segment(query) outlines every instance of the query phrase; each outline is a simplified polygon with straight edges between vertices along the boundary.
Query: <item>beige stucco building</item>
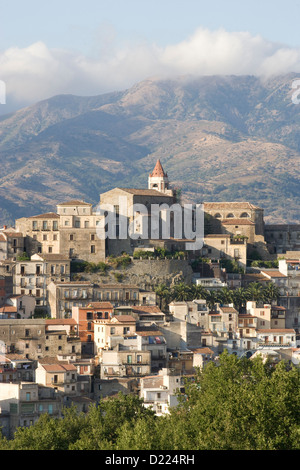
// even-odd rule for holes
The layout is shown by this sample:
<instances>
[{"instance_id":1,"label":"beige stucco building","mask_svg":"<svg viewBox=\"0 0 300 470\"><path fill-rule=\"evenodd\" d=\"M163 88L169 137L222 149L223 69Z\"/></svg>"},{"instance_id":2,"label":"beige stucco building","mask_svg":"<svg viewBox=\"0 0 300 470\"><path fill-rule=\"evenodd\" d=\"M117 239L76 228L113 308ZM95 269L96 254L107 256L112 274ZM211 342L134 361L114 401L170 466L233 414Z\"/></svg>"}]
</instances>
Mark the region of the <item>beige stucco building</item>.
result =
<instances>
[{"instance_id":1,"label":"beige stucco building","mask_svg":"<svg viewBox=\"0 0 300 470\"><path fill-rule=\"evenodd\" d=\"M26 237L25 242L26 252L30 255L35 253L50 254L61 254L70 258L94 262L105 261L105 239L100 239L97 235L97 225L101 219L100 215L92 210L92 204L77 200L72 200L57 205L57 212L52 212L29 217L16 219L16 229Z\"/></svg>"}]
</instances>

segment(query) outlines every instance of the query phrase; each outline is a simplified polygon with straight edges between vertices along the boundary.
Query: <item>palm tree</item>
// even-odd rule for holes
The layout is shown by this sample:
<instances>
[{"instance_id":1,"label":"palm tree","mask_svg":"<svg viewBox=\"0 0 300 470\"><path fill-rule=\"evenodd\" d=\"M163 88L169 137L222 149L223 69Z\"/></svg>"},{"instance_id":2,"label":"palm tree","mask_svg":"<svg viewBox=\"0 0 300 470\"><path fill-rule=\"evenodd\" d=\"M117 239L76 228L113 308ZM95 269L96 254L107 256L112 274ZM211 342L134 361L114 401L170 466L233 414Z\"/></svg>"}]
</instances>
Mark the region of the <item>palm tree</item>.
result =
<instances>
[{"instance_id":1,"label":"palm tree","mask_svg":"<svg viewBox=\"0 0 300 470\"><path fill-rule=\"evenodd\" d=\"M161 310L166 307L171 297L171 295L170 288L165 284L160 284L154 288L154 290L156 294L159 298L159 305Z\"/></svg>"},{"instance_id":2,"label":"palm tree","mask_svg":"<svg viewBox=\"0 0 300 470\"><path fill-rule=\"evenodd\" d=\"M210 310L214 310L215 306L216 303L220 300L219 297L218 293L212 290L207 292L209 293L208 294L206 298L207 304Z\"/></svg>"},{"instance_id":3,"label":"palm tree","mask_svg":"<svg viewBox=\"0 0 300 470\"><path fill-rule=\"evenodd\" d=\"M249 284L246 290L246 292L247 300L252 301L263 301L264 299L263 286L258 282L253 282Z\"/></svg>"},{"instance_id":4,"label":"palm tree","mask_svg":"<svg viewBox=\"0 0 300 470\"><path fill-rule=\"evenodd\" d=\"M231 290L227 287L223 287L219 292L218 298L219 297L221 303L227 305L233 302L233 291Z\"/></svg>"},{"instance_id":5,"label":"palm tree","mask_svg":"<svg viewBox=\"0 0 300 470\"><path fill-rule=\"evenodd\" d=\"M175 284L172 289L171 296L173 300L180 301L185 301L192 300L193 296L192 290L190 286L184 283L178 283L180 284Z\"/></svg>"},{"instance_id":6,"label":"palm tree","mask_svg":"<svg viewBox=\"0 0 300 470\"><path fill-rule=\"evenodd\" d=\"M201 285L196 285L194 284L191 289L192 291L193 299L206 299L207 295L208 295L208 291Z\"/></svg>"},{"instance_id":7,"label":"palm tree","mask_svg":"<svg viewBox=\"0 0 300 470\"><path fill-rule=\"evenodd\" d=\"M280 295L279 289L272 281L265 286L263 290L264 300L267 303L272 303L272 301L277 301Z\"/></svg>"},{"instance_id":8,"label":"palm tree","mask_svg":"<svg viewBox=\"0 0 300 470\"><path fill-rule=\"evenodd\" d=\"M238 312L241 312L241 310L246 304L247 298L246 291L244 288L240 287L232 291L232 298L234 306Z\"/></svg>"}]
</instances>

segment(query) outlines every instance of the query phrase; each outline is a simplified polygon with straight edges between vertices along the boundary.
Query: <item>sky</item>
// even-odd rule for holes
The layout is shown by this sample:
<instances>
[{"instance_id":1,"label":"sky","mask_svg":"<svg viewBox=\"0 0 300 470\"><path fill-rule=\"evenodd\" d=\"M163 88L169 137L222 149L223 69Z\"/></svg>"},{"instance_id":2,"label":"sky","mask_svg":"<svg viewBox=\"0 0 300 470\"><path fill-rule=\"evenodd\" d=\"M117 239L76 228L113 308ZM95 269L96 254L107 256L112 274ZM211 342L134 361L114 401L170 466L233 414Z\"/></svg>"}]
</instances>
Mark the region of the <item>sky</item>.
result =
<instances>
[{"instance_id":1,"label":"sky","mask_svg":"<svg viewBox=\"0 0 300 470\"><path fill-rule=\"evenodd\" d=\"M293 72L300 73L300 0L225 0L108 0L65 0L46 2L39 0L0 0L0 115L58 94L70 94L89 96L129 88L139 81L154 77L170 78L182 75L249 74L264 76Z\"/></svg>"}]
</instances>

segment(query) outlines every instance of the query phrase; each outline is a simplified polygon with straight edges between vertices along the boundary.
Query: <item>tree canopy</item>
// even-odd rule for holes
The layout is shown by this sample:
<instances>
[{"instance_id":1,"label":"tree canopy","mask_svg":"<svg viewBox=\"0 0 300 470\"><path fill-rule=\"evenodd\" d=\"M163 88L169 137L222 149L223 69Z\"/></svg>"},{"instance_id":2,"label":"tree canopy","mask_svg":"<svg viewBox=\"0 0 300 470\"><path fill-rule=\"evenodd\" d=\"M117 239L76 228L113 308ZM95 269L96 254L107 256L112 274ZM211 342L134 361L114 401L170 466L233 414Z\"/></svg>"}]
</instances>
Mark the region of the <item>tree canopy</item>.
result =
<instances>
[{"instance_id":1,"label":"tree canopy","mask_svg":"<svg viewBox=\"0 0 300 470\"><path fill-rule=\"evenodd\" d=\"M220 357L218 363L211 362L202 370L198 370L193 378L186 381L185 393L180 395L178 406L170 409L170 413L163 416L156 416L150 409L145 407L142 400L137 396L120 394L116 397L102 400L98 406L93 405L86 414L78 413L75 407L65 409L63 418L55 418L44 413L35 424L28 428L18 428L12 440L0 439L0 450L170 450L295 450L300 448L300 402L299 369L282 361L275 365L259 356L252 359L240 358L225 351Z\"/></svg>"}]
</instances>

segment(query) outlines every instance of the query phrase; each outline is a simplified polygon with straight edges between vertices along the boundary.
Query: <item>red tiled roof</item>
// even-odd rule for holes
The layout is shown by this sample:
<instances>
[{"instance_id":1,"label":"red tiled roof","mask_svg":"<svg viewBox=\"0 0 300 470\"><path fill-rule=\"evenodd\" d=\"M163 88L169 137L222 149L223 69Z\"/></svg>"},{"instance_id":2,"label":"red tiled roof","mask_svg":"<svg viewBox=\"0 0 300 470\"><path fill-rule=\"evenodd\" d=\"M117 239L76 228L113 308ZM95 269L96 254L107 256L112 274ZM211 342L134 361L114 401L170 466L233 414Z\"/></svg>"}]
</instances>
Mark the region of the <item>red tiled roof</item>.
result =
<instances>
[{"instance_id":1,"label":"red tiled roof","mask_svg":"<svg viewBox=\"0 0 300 470\"><path fill-rule=\"evenodd\" d=\"M204 202L204 208L207 209L218 209L216 208L223 209L230 209L228 208L237 209L261 209L257 206L256 206L249 202Z\"/></svg>"},{"instance_id":2,"label":"red tiled roof","mask_svg":"<svg viewBox=\"0 0 300 470\"><path fill-rule=\"evenodd\" d=\"M154 168L153 172L151 174L150 172L150 177L167 177L167 173L164 172L163 168L159 159L158 159Z\"/></svg>"},{"instance_id":3,"label":"red tiled roof","mask_svg":"<svg viewBox=\"0 0 300 470\"><path fill-rule=\"evenodd\" d=\"M295 333L295 330L293 329L287 329L284 328L280 329L260 329L256 331L259 333Z\"/></svg>"},{"instance_id":4,"label":"red tiled roof","mask_svg":"<svg viewBox=\"0 0 300 470\"><path fill-rule=\"evenodd\" d=\"M220 310L224 313L238 313L236 309L233 307L227 307L223 306L225 307L220 307Z\"/></svg>"},{"instance_id":5,"label":"red tiled roof","mask_svg":"<svg viewBox=\"0 0 300 470\"><path fill-rule=\"evenodd\" d=\"M283 278L287 278L287 276L282 273L278 270L261 270L261 273L268 276L275 278L279 278L279 277Z\"/></svg>"},{"instance_id":6,"label":"red tiled roof","mask_svg":"<svg viewBox=\"0 0 300 470\"><path fill-rule=\"evenodd\" d=\"M211 349L207 347L202 347L204 348L198 348L192 351L195 354L214 354L214 353Z\"/></svg>"},{"instance_id":7,"label":"red tiled roof","mask_svg":"<svg viewBox=\"0 0 300 470\"><path fill-rule=\"evenodd\" d=\"M137 321L130 315L117 315L112 318L113 319L115 319L122 323L133 322L135 323Z\"/></svg>"},{"instance_id":8,"label":"red tiled roof","mask_svg":"<svg viewBox=\"0 0 300 470\"><path fill-rule=\"evenodd\" d=\"M75 371L77 370L75 366L72 364L42 364L43 368L48 372L58 372Z\"/></svg>"},{"instance_id":9,"label":"red tiled roof","mask_svg":"<svg viewBox=\"0 0 300 470\"><path fill-rule=\"evenodd\" d=\"M69 201L57 204L59 206L70 206L77 205L88 206L92 206L92 204L91 203L87 203L83 201L77 200L71 200Z\"/></svg>"},{"instance_id":10,"label":"red tiled roof","mask_svg":"<svg viewBox=\"0 0 300 470\"><path fill-rule=\"evenodd\" d=\"M45 218L60 218L60 217L57 213L51 212L47 213L46 213L33 216L29 217L29 219L43 218L47 219Z\"/></svg>"},{"instance_id":11,"label":"red tiled roof","mask_svg":"<svg viewBox=\"0 0 300 470\"><path fill-rule=\"evenodd\" d=\"M97 309L113 309L113 305L109 302L92 302L87 305L88 306L83 307L79 307L79 308L90 309L92 308Z\"/></svg>"},{"instance_id":12,"label":"red tiled roof","mask_svg":"<svg viewBox=\"0 0 300 470\"><path fill-rule=\"evenodd\" d=\"M157 196L173 198L173 196L171 195L166 194L154 189L145 189L127 188L115 188L135 195L146 196Z\"/></svg>"}]
</instances>

